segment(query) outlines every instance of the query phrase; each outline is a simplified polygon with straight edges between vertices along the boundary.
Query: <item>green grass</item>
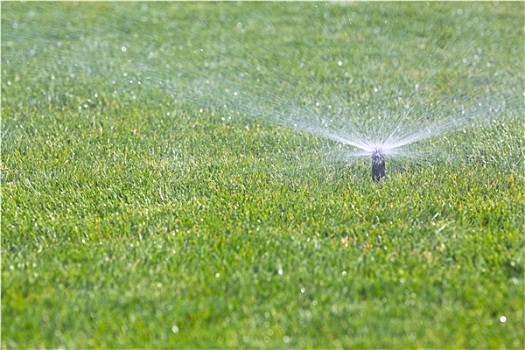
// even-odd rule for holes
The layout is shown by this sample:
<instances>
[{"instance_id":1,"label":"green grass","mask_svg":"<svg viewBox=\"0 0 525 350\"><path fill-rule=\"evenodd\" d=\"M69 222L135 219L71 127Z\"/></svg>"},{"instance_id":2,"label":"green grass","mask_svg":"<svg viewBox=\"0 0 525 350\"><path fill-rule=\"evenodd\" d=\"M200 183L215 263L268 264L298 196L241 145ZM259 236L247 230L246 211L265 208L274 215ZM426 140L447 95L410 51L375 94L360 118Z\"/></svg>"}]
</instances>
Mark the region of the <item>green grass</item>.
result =
<instances>
[{"instance_id":1,"label":"green grass","mask_svg":"<svg viewBox=\"0 0 525 350\"><path fill-rule=\"evenodd\" d=\"M525 180L523 172L525 154L522 98L523 80L523 3L445 3L265 4L2 3L2 348L348 348L524 348L524 278ZM495 116L495 122L427 142L446 156L392 165L386 182L375 184L370 177L367 160L350 166L327 163L320 151L330 143L249 115L251 105L238 105L239 115L213 108L222 98L190 92L193 80L209 74L202 70L201 45L216 66L209 67L210 78L220 73L231 79L255 57L265 62L261 71L248 71L267 79L273 91L242 101L262 105L315 98L331 102L334 86L343 96L351 91L349 104L379 101L371 112L397 108L385 92L426 78L440 97L459 93L467 104L480 95L508 98L508 108ZM354 83L347 88L335 63L342 57ZM471 58L479 54L481 64L461 65L461 57ZM383 97L369 97L370 86L383 86ZM446 114L447 104L435 108L437 114ZM302 60L308 69L297 68Z\"/></svg>"}]
</instances>

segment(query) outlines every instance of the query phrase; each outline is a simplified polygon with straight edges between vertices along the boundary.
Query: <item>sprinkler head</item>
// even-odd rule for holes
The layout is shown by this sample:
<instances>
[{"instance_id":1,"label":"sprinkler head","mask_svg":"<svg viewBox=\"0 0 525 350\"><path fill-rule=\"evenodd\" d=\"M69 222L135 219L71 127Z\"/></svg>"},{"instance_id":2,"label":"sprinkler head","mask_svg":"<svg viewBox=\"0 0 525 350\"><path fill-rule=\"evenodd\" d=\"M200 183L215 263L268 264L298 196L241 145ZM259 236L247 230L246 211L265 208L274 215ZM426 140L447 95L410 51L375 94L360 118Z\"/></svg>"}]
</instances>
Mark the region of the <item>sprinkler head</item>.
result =
<instances>
[{"instance_id":1,"label":"sprinkler head","mask_svg":"<svg viewBox=\"0 0 525 350\"><path fill-rule=\"evenodd\" d=\"M385 178L386 174L385 157L381 149L376 149L372 154L372 177L374 181L378 182Z\"/></svg>"}]
</instances>

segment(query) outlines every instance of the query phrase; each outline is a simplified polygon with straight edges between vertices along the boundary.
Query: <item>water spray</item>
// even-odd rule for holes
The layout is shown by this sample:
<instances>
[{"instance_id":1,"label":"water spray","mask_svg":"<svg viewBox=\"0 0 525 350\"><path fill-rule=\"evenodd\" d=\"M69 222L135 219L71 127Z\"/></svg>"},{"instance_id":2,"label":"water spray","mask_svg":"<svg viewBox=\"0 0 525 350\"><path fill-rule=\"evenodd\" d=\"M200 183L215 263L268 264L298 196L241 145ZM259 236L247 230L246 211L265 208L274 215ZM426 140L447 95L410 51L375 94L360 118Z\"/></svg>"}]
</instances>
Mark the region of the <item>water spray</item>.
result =
<instances>
[{"instance_id":1,"label":"water spray","mask_svg":"<svg viewBox=\"0 0 525 350\"><path fill-rule=\"evenodd\" d=\"M376 148L372 154L372 177L374 181L378 182L385 178L386 174L386 170L385 157L381 148Z\"/></svg>"}]
</instances>

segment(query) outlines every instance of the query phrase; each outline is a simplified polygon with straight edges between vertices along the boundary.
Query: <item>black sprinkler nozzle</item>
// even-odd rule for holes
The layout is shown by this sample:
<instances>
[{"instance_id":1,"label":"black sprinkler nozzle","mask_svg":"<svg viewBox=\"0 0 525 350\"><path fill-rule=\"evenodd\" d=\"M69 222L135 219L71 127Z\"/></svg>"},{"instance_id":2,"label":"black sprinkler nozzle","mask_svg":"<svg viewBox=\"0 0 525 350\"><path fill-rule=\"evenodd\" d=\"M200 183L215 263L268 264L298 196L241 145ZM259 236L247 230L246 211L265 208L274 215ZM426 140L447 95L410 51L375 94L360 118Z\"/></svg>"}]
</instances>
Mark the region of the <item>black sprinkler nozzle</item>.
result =
<instances>
[{"instance_id":1,"label":"black sprinkler nozzle","mask_svg":"<svg viewBox=\"0 0 525 350\"><path fill-rule=\"evenodd\" d=\"M372 177L374 181L378 182L385 178L386 174L386 170L385 157L381 150L382 149L378 149L373 152L372 157Z\"/></svg>"}]
</instances>

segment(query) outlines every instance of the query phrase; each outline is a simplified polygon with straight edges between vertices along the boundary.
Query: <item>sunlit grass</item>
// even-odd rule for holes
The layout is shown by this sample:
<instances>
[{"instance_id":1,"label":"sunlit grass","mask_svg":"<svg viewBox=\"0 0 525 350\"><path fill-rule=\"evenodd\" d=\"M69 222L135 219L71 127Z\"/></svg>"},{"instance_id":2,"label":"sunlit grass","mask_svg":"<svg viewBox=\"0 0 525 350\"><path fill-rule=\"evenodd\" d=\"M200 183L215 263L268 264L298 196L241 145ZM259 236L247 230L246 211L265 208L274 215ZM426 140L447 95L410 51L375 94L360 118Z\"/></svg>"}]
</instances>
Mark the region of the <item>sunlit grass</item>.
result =
<instances>
[{"instance_id":1,"label":"sunlit grass","mask_svg":"<svg viewBox=\"0 0 525 350\"><path fill-rule=\"evenodd\" d=\"M524 143L523 104L515 99L491 121L475 119L480 125L421 143L426 154L417 160L389 162L387 180L377 184L371 179L369 159L348 164L326 158L337 144L284 126L273 116L250 115L252 105L260 113L298 101L335 101L334 93L348 96L348 104L379 100L378 106L355 108L371 115L381 108L398 108L386 95L370 97L371 87L409 86L414 81L427 78L439 98L461 90L461 101L472 103L473 97L514 97L522 82L522 58L523 26L523 3L475 4L280 4L2 3L2 348L14 348L315 347L523 348L524 320ZM200 46L209 51L211 79L221 72L234 83L237 65L249 68L254 56L266 63L258 72L272 90L255 95L225 109L217 104L224 100L193 84L202 77ZM495 48L482 57L498 68L473 66L464 73L459 55ZM340 57L346 58L344 69L355 78L353 87L337 88ZM469 73L481 81L495 80L486 88L462 79ZM446 115L446 103L429 110ZM433 54L420 49L423 45L436 44ZM306 72L296 62L309 57ZM231 41L233 34L243 32L243 41ZM402 69L392 70L394 60Z\"/></svg>"}]
</instances>

